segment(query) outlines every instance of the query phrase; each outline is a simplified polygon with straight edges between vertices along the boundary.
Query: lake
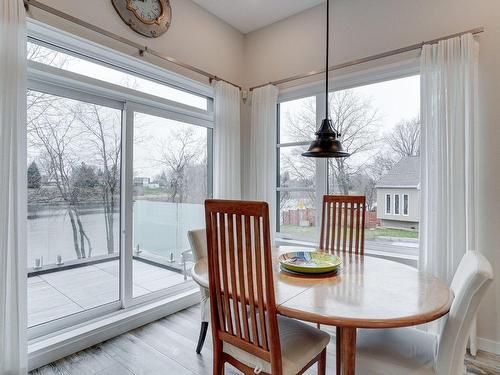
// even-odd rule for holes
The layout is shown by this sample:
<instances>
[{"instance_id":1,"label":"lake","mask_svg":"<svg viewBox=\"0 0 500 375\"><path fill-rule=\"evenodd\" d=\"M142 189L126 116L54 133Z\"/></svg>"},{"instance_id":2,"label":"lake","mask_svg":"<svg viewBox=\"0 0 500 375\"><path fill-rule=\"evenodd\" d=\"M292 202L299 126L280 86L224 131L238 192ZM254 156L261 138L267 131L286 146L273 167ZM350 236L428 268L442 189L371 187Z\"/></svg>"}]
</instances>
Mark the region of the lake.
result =
<instances>
[{"instance_id":1,"label":"lake","mask_svg":"<svg viewBox=\"0 0 500 375\"><path fill-rule=\"evenodd\" d=\"M187 230L205 228L203 204L176 203L140 200L136 200L133 205L134 215L134 237L133 241L134 251L138 245L144 251L167 258L173 253L176 260L180 260L180 253L190 248L187 236ZM28 255L27 264L28 268L33 267L36 258L43 258L44 265L55 264L57 255L61 255L63 261L77 259L73 241L73 233L69 216L64 208L55 208L43 207L39 206L28 206ZM81 209L81 220L92 245L92 257L107 254L105 222L103 209L90 205ZM114 229L115 243L115 253L119 251L119 225L120 215L116 212Z\"/></svg>"}]
</instances>

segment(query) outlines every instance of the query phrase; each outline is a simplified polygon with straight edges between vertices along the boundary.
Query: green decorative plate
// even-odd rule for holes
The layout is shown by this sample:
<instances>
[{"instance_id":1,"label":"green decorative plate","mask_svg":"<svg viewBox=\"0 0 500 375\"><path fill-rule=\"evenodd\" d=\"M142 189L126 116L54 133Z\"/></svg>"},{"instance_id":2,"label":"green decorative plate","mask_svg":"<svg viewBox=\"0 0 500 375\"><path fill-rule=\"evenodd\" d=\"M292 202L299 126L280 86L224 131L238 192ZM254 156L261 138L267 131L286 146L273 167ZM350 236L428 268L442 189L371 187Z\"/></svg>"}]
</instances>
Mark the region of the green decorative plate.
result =
<instances>
[{"instance_id":1,"label":"green decorative plate","mask_svg":"<svg viewBox=\"0 0 500 375\"><path fill-rule=\"evenodd\" d=\"M291 252L280 255L279 260L281 266L286 270L306 274L313 274L333 272L341 265L342 261L339 257L331 254L317 251L301 251L297 252Z\"/></svg>"}]
</instances>

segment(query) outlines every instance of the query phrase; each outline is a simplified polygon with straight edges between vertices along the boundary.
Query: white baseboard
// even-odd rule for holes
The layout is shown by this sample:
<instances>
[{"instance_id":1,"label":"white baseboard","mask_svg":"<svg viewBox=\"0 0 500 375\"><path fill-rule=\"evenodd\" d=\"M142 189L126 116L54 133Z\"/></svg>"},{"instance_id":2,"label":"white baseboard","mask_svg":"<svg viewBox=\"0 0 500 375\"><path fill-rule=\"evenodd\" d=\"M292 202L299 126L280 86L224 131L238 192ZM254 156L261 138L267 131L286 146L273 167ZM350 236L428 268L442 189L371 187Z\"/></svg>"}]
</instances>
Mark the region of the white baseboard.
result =
<instances>
[{"instance_id":1,"label":"white baseboard","mask_svg":"<svg viewBox=\"0 0 500 375\"><path fill-rule=\"evenodd\" d=\"M493 354L500 355L500 342L478 337L477 339L478 345L478 349L486 352L493 353Z\"/></svg>"},{"instance_id":2,"label":"white baseboard","mask_svg":"<svg viewBox=\"0 0 500 375\"><path fill-rule=\"evenodd\" d=\"M28 366L30 371L89 347L169 315L199 303L200 299L200 293L198 288L155 302L141 306L124 312L118 312L76 328L29 344L28 349Z\"/></svg>"}]
</instances>

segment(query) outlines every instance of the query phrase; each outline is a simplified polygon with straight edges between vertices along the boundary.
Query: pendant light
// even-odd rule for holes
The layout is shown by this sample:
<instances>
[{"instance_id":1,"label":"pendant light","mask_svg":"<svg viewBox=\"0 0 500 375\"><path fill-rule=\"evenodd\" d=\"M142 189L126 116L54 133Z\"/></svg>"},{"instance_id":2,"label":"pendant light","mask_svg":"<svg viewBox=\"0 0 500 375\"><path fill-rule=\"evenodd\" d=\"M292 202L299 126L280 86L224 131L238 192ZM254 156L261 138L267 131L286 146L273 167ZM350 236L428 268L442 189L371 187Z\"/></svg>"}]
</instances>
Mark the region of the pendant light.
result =
<instances>
[{"instance_id":1,"label":"pendant light","mask_svg":"<svg viewBox=\"0 0 500 375\"><path fill-rule=\"evenodd\" d=\"M329 82L328 78L329 62L329 10L330 0L327 0L327 5L326 44L326 55L325 78L326 83L325 102L325 108L326 118L323 120L319 129L315 134L316 138L311 144L308 150L301 155L307 157L330 158L342 158L350 156L349 152L345 152L339 139L338 139L341 135L333 126L330 116L328 96L329 92Z\"/></svg>"}]
</instances>

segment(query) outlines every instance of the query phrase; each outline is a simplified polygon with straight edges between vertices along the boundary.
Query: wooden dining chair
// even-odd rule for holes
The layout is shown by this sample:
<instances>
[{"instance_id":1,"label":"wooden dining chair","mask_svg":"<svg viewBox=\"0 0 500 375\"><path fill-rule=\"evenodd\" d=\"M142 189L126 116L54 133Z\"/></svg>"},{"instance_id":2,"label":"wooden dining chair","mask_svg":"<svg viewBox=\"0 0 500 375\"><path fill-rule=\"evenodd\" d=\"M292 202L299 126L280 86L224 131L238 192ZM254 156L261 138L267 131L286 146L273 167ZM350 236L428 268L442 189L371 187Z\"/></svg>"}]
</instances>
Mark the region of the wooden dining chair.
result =
<instances>
[{"instance_id":1,"label":"wooden dining chair","mask_svg":"<svg viewBox=\"0 0 500 375\"><path fill-rule=\"evenodd\" d=\"M364 233L366 206L366 200L365 196L336 195L324 195L323 199L319 248L324 251L329 252L338 251L364 255Z\"/></svg>"},{"instance_id":2,"label":"wooden dining chair","mask_svg":"<svg viewBox=\"0 0 500 375\"><path fill-rule=\"evenodd\" d=\"M208 255L209 284L213 346L213 373L217 375L224 374L225 363L229 363L245 374L257 373L279 375L301 374L318 361L318 373L324 375L326 364L326 348L330 339L329 335L315 328L301 322L277 315L273 277L268 205L264 202L256 202L217 200L205 200Z\"/></svg>"},{"instance_id":3,"label":"wooden dining chair","mask_svg":"<svg viewBox=\"0 0 500 375\"><path fill-rule=\"evenodd\" d=\"M320 235L319 249L326 252L344 252L364 255L364 233L366 206L366 200L365 196L338 195L324 195L323 198ZM337 362L336 374L340 374L340 364L339 360L341 348L339 339L340 335L340 330L337 326L336 334L337 340L336 348ZM317 328L321 328L318 323Z\"/></svg>"}]
</instances>

